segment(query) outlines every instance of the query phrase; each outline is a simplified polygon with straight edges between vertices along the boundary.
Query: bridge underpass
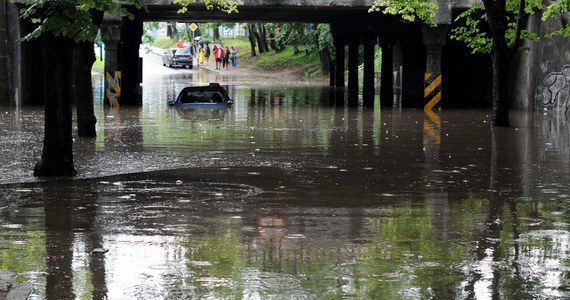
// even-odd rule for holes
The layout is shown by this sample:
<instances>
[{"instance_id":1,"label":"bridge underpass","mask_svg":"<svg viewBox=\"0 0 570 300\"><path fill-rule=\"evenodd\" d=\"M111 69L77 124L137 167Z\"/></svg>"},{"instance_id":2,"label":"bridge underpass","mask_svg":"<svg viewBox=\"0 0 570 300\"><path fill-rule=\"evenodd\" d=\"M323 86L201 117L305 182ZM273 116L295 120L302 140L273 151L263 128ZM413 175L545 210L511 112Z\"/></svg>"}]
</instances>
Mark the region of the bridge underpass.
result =
<instances>
[{"instance_id":1,"label":"bridge underpass","mask_svg":"<svg viewBox=\"0 0 570 300\"><path fill-rule=\"evenodd\" d=\"M108 59L107 71L122 70L123 92L121 103L130 104L141 103L134 92L140 87L135 79L141 78L140 74L133 74L139 64L136 58L142 32L142 24L147 21L206 22L268 22L327 23L331 25L337 56L330 74L331 86L348 89L348 105L357 105L358 93L362 93L363 105L372 107L375 95L373 58L376 45L380 45L382 52L381 85L380 92L383 106L398 105L412 107L422 107L431 101L430 107L435 108L443 102L450 106L487 106L485 94L490 82L474 78L490 78L490 72L488 57L471 58L463 46L450 41L447 37L447 29L452 17L451 10L443 10L436 18L440 25L432 27L417 23L405 23L392 16L368 12L371 2L358 5L331 5L326 1L317 1L308 5L292 5L285 1L278 5L267 3L273 1L248 1L239 8L239 13L228 14L218 10L208 10L202 5L192 6L186 14L178 13L179 6L167 5L168 1L147 1L148 11L132 10L135 15L135 20L107 17L102 29L104 41L108 45L106 55ZM424 97L427 74L434 74L439 84L434 90L434 94ZM361 79L358 75L358 47L364 47L364 71ZM441 82L442 74L445 74L445 93L437 94L442 88ZM342 101L337 101L337 105L343 105ZM363 87L359 92L360 82ZM470 92L464 93L468 87Z\"/></svg>"},{"instance_id":2,"label":"bridge underpass","mask_svg":"<svg viewBox=\"0 0 570 300\"><path fill-rule=\"evenodd\" d=\"M143 30L143 23L149 21L203 22L272 22L327 23L331 25L337 55L330 77L331 86L349 90L349 105L355 105L356 96L361 92L364 106L371 106L375 95L373 58L375 46L380 45L382 53L381 84L380 93L383 106L400 105L410 107L422 107L431 100L424 97L426 73L444 77L445 87L439 86L434 91L443 91L441 100L437 99L434 107L443 103L447 106L480 106L487 105L485 94L490 82L479 78L489 78L489 57L470 57L465 48L447 38L448 27L455 11L465 7L469 3L441 3L442 8L436 17L437 27L431 27L416 23L406 23L393 16L367 12L373 1L289 1L249 0L239 7L239 13L228 14L217 10L208 10L202 5L192 5L186 14L177 13L180 7L165 0L146 0L147 11L131 9L135 16L134 20L108 15L101 29L106 48L105 72L121 71L121 104L140 104L141 65L138 56ZM14 61L18 66L17 79L12 79L13 95L12 100L19 104L26 104L29 99L37 99L31 86L39 75L33 71L39 63L32 53L37 44L31 43L13 45L17 57ZM358 77L358 48L363 46L365 55L363 78ZM20 20L17 32L26 32L28 26ZM362 91L358 90L359 82L363 87Z\"/></svg>"}]
</instances>

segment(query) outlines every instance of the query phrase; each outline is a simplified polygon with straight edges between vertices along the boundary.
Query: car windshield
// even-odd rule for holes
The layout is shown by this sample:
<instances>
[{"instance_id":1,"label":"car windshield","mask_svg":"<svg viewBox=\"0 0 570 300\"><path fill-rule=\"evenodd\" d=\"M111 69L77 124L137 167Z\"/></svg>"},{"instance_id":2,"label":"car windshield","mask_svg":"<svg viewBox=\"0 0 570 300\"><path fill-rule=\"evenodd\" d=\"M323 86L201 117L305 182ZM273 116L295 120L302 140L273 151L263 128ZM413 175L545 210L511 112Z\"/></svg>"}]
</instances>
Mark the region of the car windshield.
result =
<instances>
[{"instance_id":1,"label":"car windshield","mask_svg":"<svg viewBox=\"0 0 570 300\"><path fill-rule=\"evenodd\" d=\"M179 97L178 102L183 103L218 103L223 102L223 97L220 91L212 90L199 90L201 91L193 90L188 90L182 92Z\"/></svg>"},{"instance_id":2,"label":"car windshield","mask_svg":"<svg viewBox=\"0 0 570 300\"><path fill-rule=\"evenodd\" d=\"M186 49L184 49L180 48L182 49L177 49L174 51L173 51L175 55L190 55L190 51Z\"/></svg>"}]
</instances>

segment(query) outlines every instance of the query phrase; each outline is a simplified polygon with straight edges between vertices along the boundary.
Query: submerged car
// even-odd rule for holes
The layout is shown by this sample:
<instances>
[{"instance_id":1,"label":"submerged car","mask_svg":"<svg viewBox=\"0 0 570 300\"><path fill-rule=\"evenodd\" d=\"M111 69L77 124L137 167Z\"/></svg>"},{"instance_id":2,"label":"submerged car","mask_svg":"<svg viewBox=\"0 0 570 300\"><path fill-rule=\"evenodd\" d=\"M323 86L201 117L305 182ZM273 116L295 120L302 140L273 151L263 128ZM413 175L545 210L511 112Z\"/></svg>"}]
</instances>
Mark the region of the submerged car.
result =
<instances>
[{"instance_id":1,"label":"submerged car","mask_svg":"<svg viewBox=\"0 0 570 300\"><path fill-rule=\"evenodd\" d=\"M169 68L178 67L187 67L191 69L193 68L193 57L190 51L186 48L173 48L164 53L162 58L163 66L168 66Z\"/></svg>"},{"instance_id":2,"label":"submerged car","mask_svg":"<svg viewBox=\"0 0 570 300\"><path fill-rule=\"evenodd\" d=\"M216 83L212 83L207 86L195 86L183 88L175 101L169 101L168 105L175 108L186 109L224 109L229 107L234 103L229 97L225 89Z\"/></svg>"}]
</instances>

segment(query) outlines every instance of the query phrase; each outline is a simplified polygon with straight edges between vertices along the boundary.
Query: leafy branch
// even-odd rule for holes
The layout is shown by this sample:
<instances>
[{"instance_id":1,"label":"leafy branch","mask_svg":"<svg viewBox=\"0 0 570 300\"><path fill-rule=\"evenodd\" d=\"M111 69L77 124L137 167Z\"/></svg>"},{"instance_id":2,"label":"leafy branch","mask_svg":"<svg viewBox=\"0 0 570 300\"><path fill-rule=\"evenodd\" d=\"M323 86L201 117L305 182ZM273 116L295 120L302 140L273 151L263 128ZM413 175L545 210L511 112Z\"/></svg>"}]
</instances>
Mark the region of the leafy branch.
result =
<instances>
[{"instance_id":1,"label":"leafy branch","mask_svg":"<svg viewBox=\"0 0 570 300\"><path fill-rule=\"evenodd\" d=\"M28 19L37 27L31 32L20 39L26 41L36 38L45 33L50 32L55 36L62 36L73 40L76 42L89 41L93 41L96 36L100 25L93 22L94 14L106 12L118 13L131 19L134 17L123 5L132 5L138 9L140 9L144 7L140 0L125 0L121 1L107 0L20 0L26 7L20 10L20 14L23 19Z\"/></svg>"},{"instance_id":2,"label":"leafy branch","mask_svg":"<svg viewBox=\"0 0 570 300\"><path fill-rule=\"evenodd\" d=\"M487 14L480 4L476 3L467 10L459 15L455 20L460 25L452 30L451 38L465 43L470 50L472 54L479 53L489 53L492 51L493 43L487 29L489 18ZM539 38L536 34L524 29L524 25L529 16L543 9L542 0L510 0L505 3L507 28L505 32L505 39L513 53L521 49L521 45L523 40L537 41Z\"/></svg>"},{"instance_id":3,"label":"leafy branch","mask_svg":"<svg viewBox=\"0 0 570 300\"><path fill-rule=\"evenodd\" d=\"M428 24L432 24L434 23L433 19L438 7L436 2L431 0L375 0L374 4L369 10L369 12L380 12L385 14L400 15L403 20L413 22L418 19Z\"/></svg>"},{"instance_id":4,"label":"leafy branch","mask_svg":"<svg viewBox=\"0 0 570 300\"><path fill-rule=\"evenodd\" d=\"M182 13L186 13L189 5L197 3L203 3L208 10L218 9L229 14L230 13L235 13L239 12L237 7L243 3L239 0L173 0L173 4L177 4L183 7L177 12Z\"/></svg>"},{"instance_id":5,"label":"leafy branch","mask_svg":"<svg viewBox=\"0 0 570 300\"><path fill-rule=\"evenodd\" d=\"M570 0L561 0L559 1L555 1L547 7L544 11L542 18L543 21L546 21L558 16L562 16L563 24L562 28L547 35L547 37L562 36L566 37L570 37Z\"/></svg>"}]
</instances>

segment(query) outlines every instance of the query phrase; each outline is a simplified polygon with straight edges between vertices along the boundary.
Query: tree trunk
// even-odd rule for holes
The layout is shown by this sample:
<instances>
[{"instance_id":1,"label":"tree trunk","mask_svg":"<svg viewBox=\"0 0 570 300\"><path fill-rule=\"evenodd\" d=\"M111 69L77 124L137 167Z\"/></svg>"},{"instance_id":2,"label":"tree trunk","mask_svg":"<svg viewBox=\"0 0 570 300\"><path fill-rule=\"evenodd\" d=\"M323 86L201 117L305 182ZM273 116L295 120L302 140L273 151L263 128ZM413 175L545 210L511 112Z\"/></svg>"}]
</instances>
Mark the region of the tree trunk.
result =
<instances>
[{"instance_id":1,"label":"tree trunk","mask_svg":"<svg viewBox=\"0 0 570 300\"><path fill-rule=\"evenodd\" d=\"M186 23L185 24L185 32L187 41L188 41L192 42L194 37L193 34L192 30L190 29L190 25Z\"/></svg>"},{"instance_id":2,"label":"tree trunk","mask_svg":"<svg viewBox=\"0 0 570 300\"><path fill-rule=\"evenodd\" d=\"M265 26L261 23L258 23L257 26L258 26L258 30L260 37L260 47L262 47L265 53L269 51L269 49L267 41L267 35Z\"/></svg>"},{"instance_id":3,"label":"tree trunk","mask_svg":"<svg viewBox=\"0 0 570 300\"><path fill-rule=\"evenodd\" d=\"M252 31L257 42L258 48L258 50L260 54L265 52L265 50L262 43L261 37L259 33L256 29L254 25L252 25Z\"/></svg>"},{"instance_id":4,"label":"tree trunk","mask_svg":"<svg viewBox=\"0 0 570 300\"><path fill-rule=\"evenodd\" d=\"M492 54L492 79L493 83L492 94L492 103L493 108L492 125L495 126L510 126L509 117L509 95L508 91L509 69L510 60L507 52L495 49Z\"/></svg>"},{"instance_id":5,"label":"tree trunk","mask_svg":"<svg viewBox=\"0 0 570 300\"><path fill-rule=\"evenodd\" d=\"M74 43L73 48L73 65L72 69L73 73L72 80L73 85L71 90L74 101L76 105L77 115L78 136L85 137L96 137L96 118L94 114L93 95L93 90L91 78L91 69L96 58L95 56L92 42L83 42L81 43Z\"/></svg>"},{"instance_id":6,"label":"tree trunk","mask_svg":"<svg viewBox=\"0 0 570 300\"><path fill-rule=\"evenodd\" d=\"M331 63L330 52L328 48L324 48L319 51L320 55L321 65L322 74L325 75L329 74L331 69Z\"/></svg>"},{"instance_id":7,"label":"tree trunk","mask_svg":"<svg viewBox=\"0 0 570 300\"><path fill-rule=\"evenodd\" d=\"M212 28L213 32L213 40L216 41L220 40L220 37L219 26L215 26Z\"/></svg>"},{"instance_id":8,"label":"tree trunk","mask_svg":"<svg viewBox=\"0 0 570 300\"><path fill-rule=\"evenodd\" d=\"M194 33L194 37L202 36L202 33L200 28L198 28L194 31L193 35Z\"/></svg>"},{"instance_id":9,"label":"tree trunk","mask_svg":"<svg viewBox=\"0 0 570 300\"><path fill-rule=\"evenodd\" d=\"M44 143L41 158L36 164L34 171L34 176L73 176L77 173L74 167L73 161L72 138L72 120L71 93L69 89L71 85L71 67L73 43L70 39L63 37L56 37L49 33L45 33L41 35L42 47L42 54L44 65L43 72L44 78L43 86L44 92L45 116Z\"/></svg>"},{"instance_id":10,"label":"tree trunk","mask_svg":"<svg viewBox=\"0 0 570 300\"><path fill-rule=\"evenodd\" d=\"M172 38L178 35L178 31L176 27L176 23L174 22L169 22L167 26L167 36L171 38Z\"/></svg>"},{"instance_id":11,"label":"tree trunk","mask_svg":"<svg viewBox=\"0 0 570 300\"><path fill-rule=\"evenodd\" d=\"M73 52L72 69L74 73L72 77L72 99L76 106L77 118L78 136L83 137L96 137L96 124L97 120L94 113L92 80L91 71L93 64L96 59L95 53L93 47L93 41L88 42L74 43ZM91 10L92 22L99 28L101 24L104 16L104 11Z\"/></svg>"},{"instance_id":12,"label":"tree trunk","mask_svg":"<svg viewBox=\"0 0 570 300\"><path fill-rule=\"evenodd\" d=\"M493 109L492 126L509 126L509 96L508 89L509 67L512 56L505 37L505 34L508 28L508 23L506 19L506 0L485 0L483 1L488 18L488 22L493 40L492 59L492 103Z\"/></svg>"},{"instance_id":13,"label":"tree trunk","mask_svg":"<svg viewBox=\"0 0 570 300\"><path fill-rule=\"evenodd\" d=\"M280 52L279 46L278 45L274 37L270 37L269 44L270 48L276 52Z\"/></svg>"},{"instance_id":14,"label":"tree trunk","mask_svg":"<svg viewBox=\"0 0 570 300\"><path fill-rule=\"evenodd\" d=\"M330 73L330 53L328 47L323 47L325 48L319 49L319 54L321 65L322 74L325 75ZM319 46L320 42L320 36L317 34L315 34L315 45L320 48ZM317 28L316 24L314 27Z\"/></svg>"},{"instance_id":15,"label":"tree trunk","mask_svg":"<svg viewBox=\"0 0 570 300\"><path fill-rule=\"evenodd\" d=\"M251 53L252 57L255 57L256 55L256 51L255 49L256 45L253 26L254 25L248 24L248 37L250 42L251 48Z\"/></svg>"}]
</instances>

